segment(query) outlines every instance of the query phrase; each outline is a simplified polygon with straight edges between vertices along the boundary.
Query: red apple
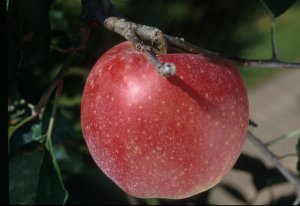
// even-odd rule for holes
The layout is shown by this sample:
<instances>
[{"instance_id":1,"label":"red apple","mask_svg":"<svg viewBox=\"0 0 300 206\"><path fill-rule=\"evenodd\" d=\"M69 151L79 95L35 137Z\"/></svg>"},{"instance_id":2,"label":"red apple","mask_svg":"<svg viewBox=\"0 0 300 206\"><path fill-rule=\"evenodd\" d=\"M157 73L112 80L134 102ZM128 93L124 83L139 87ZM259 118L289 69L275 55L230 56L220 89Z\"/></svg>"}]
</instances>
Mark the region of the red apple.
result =
<instances>
[{"instance_id":1,"label":"red apple","mask_svg":"<svg viewBox=\"0 0 300 206\"><path fill-rule=\"evenodd\" d=\"M209 189L215 185L230 171L240 154L246 134L248 123L248 103L247 94L242 80L235 67L228 61L220 57L210 57L205 55L187 54L183 53L162 55L158 57L161 61L173 63L176 67L176 75L167 78L160 75L146 57L141 53L135 50L129 42L124 42L110 49L97 61L87 79L82 98L81 113L81 120L83 132L90 153L101 170L122 189L133 196L141 198L163 198L176 199L188 197Z\"/></svg>"}]
</instances>

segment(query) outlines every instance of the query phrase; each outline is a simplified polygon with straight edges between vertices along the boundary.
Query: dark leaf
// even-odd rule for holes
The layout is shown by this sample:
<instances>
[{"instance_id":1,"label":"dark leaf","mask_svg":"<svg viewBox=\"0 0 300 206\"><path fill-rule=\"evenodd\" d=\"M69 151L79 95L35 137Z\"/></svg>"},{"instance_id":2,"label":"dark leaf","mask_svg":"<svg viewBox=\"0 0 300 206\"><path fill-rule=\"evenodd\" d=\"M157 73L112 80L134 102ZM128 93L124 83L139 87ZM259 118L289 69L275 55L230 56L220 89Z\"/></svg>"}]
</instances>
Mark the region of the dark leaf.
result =
<instances>
[{"instance_id":1,"label":"dark leaf","mask_svg":"<svg viewBox=\"0 0 300 206\"><path fill-rule=\"evenodd\" d=\"M279 16L292 6L293 4L297 2L297 0L263 0L264 4L271 12L275 17L277 17Z\"/></svg>"},{"instance_id":2,"label":"dark leaf","mask_svg":"<svg viewBox=\"0 0 300 206\"><path fill-rule=\"evenodd\" d=\"M235 197L237 199L244 203L247 203L248 202L244 195L236 188L231 185L224 183L223 183L219 185L221 186L221 187L231 195Z\"/></svg>"},{"instance_id":3,"label":"dark leaf","mask_svg":"<svg viewBox=\"0 0 300 206\"><path fill-rule=\"evenodd\" d=\"M299 137L298 142L296 146L297 154L298 154L298 158L297 167L298 175L300 175L300 139Z\"/></svg>"},{"instance_id":4,"label":"dark leaf","mask_svg":"<svg viewBox=\"0 0 300 206\"><path fill-rule=\"evenodd\" d=\"M68 197L68 193L64 187L61 177L60 172L57 167L57 166L54 162L53 156L47 151L45 154L44 160L41 169L39 178L39 182L37 190L37 195L36 204L64 204L66 201Z\"/></svg>"},{"instance_id":5,"label":"dark leaf","mask_svg":"<svg viewBox=\"0 0 300 206\"><path fill-rule=\"evenodd\" d=\"M42 128L41 123L40 121L32 120L21 127L13 134L10 140L10 153L13 153L23 146L33 141L36 141L43 142L46 137L45 135L42 135Z\"/></svg>"},{"instance_id":6,"label":"dark leaf","mask_svg":"<svg viewBox=\"0 0 300 206\"><path fill-rule=\"evenodd\" d=\"M62 170L68 170L69 172L73 171L77 171L83 169L83 161L82 154L78 151L82 150L80 148L84 143L83 137L75 131L72 124L68 118L58 109L56 115L52 132L52 136L51 138L53 145L53 149L55 158L58 162L59 166ZM50 117L51 113L51 105L46 110L44 114L43 123L43 131L46 132Z\"/></svg>"},{"instance_id":7,"label":"dark leaf","mask_svg":"<svg viewBox=\"0 0 300 206\"><path fill-rule=\"evenodd\" d=\"M10 204L35 204L37 196L37 191L39 179L39 174L41 167L43 163L44 156L46 149L40 144L36 142L33 142L25 146L22 151L12 157L9 163L9 200Z\"/></svg>"},{"instance_id":8,"label":"dark leaf","mask_svg":"<svg viewBox=\"0 0 300 206\"><path fill-rule=\"evenodd\" d=\"M257 190L260 190L271 185L278 184L285 182L286 182L286 180L283 176L277 169L273 168L268 168L260 159L252 157L248 155L244 154L242 154L239 158L236 164L235 163L234 169L240 170L248 172L252 175L252 179L255 186Z\"/></svg>"},{"instance_id":9,"label":"dark leaf","mask_svg":"<svg viewBox=\"0 0 300 206\"><path fill-rule=\"evenodd\" d=\"M45 154L44 163L41 169L38 189L38 193L37 204L63 204L67 201L68 195L68 193L64 186L59 166L58 166L52 144L52 136L47 136L45 145L47 149L48 152ZM46 124L48 128L49 127L51 123L50 121ZM45 125L45 122L43 122L43 125ZM49 128L52 130L53 132L53 128ZM47 133L49 135L48 130Z\"/></svg>"},{"instance_id":10,"label":"dark leaf","mask_svg":"<svg viewBox=\"0 0 300 206\"><path fill-rule=\"evenodd\" d=\"M11 204L61 204L65 203L67 196L67 192L64 187L59 171L54 164L54 161L50 153L43 145L38 142L31 142L23 147L16 153L12 157L9 164L9 198Z\"/></svg>"}]
</instances>

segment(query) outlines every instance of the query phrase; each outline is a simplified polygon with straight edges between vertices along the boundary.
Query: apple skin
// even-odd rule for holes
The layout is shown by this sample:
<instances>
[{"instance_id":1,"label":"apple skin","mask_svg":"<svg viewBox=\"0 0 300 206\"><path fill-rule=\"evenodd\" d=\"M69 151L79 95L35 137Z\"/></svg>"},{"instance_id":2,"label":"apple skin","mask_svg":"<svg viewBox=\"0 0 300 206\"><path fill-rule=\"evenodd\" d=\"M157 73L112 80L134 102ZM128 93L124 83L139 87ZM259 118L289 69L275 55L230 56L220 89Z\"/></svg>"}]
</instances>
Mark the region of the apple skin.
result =
<instances>
[{"instance_id":1,"label":"apple skin","mask_svg":"<svg viewBox=\"0 0 300 206\"><path fill-rule=\"evenodd\" d=\"M101 170L124 191L133 196L141 198L158 198L179 199L188 197L210 189L214 186L230 171L240 154L246 135L248 123L248 102L247 93L241 78L234 66L228 61L220 57L182 53L159 55L159 59L165 62L173 62L176 67L176 74L168 78L161 76L143 54L134 50L130 42L124 42L115 46L108 51L96 62L87 79L83 94L81 108L81 122L84 137L91 155Z\"/></svg>"}]
</instances>

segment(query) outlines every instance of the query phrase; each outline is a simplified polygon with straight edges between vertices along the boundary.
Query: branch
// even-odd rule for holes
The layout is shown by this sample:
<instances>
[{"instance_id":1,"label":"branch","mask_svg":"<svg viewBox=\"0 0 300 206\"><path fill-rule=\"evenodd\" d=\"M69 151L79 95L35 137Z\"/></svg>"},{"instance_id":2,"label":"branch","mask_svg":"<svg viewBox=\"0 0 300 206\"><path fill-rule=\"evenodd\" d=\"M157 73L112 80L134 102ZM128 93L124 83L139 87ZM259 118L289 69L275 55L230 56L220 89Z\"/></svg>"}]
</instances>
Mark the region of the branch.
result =
<instances>
[{"instance_id":1,"label":"branch","mask_svg":"<svg viewBox=\"0 0 300 206\"><path fill-rule=\"evenodd\" d=\"M300 197L300 182L299 178L296 177L289 171L284 167L275 154L272 153L265 144L258 139L251 131L248 131L248 135L247 136L250 141L259 149L270 162L272 162L279 171L295 188L297 196Z\"/></svg>"},{"instance_id":2,"label":"branch","mask_svg":"<svg viewBox=\"0 0 300 206\"><path fill-rule=\"evenodd\" d=\"M165 76L171 76L176 70L170 72L169 63L166 68L160 69L164 67L164 63L157 60L155 54L163 54L172 51L208 55L217 55L233 61L245 67L281 68L293 68L300 69L300 63L284 62L277 59L277 52L275 44L275 24L272 24L272 47L273 55L271 59L246 59L233 57L229 57L215 53L216 52L209 51L187 42L182 38L175 37L165 34L160 30L156 28L144 25L136 24L136 23L125 20L109 0L104 0L100 1L94 0L82 0L82 15L87 23L90 25L98 26L102 24L106 28L122 36L126 39L132 42L137 50L143 52L148 59L152 62L157 70L163 75L164 75L164 70L168 71Z\"/></svg>"},{"instance_id":3,"label":"branch","mask_svg":"<svg viewBox=\"0 0 300 206\"><path fill-rule=\"evenodd\" d=\"M300 63L289 62L279 61L281 60L265 59L247 59L232 57L224 57L231 60L239 64L244 67L254 67L273 68L281 68L296 69L300 69Z\"/></svg>"},{"instance_id":4,"label":"branch","mask_svg":"<svg viewBox=\"0 0 300 206\"><path fill-rule=\"evenodd\" d=\"M182 38L174 37L164 34L165 37L168 45L172 48L176 48L176 50L179 50L185 52L197 54L197 53L201 54L212 55L218 55L230 60L234 61L234 62L239 64L244 67L254 67L273 68L285 68L296 69L300 69L300 63L287 62L281 61L276 58L272 57L271 59L247 59L235 57L230 57L226 56L210 51L204 49L187 42ZM275 54L276 57L276 51L274 54Z\"/></svg>"},{"instance_id":5,"label":"branch","mask_svg":"<svg viewBox=\"0 0 300 206\"><path fill-rule=\"evenodd\" d=\"M295 137L300 136L300 128L299 127L298 129L291 131L286 134L280 136L270 141L265 143L266 146L269 146L282 140Z\"/></svg>"},{"instance_id":6,"label":"branch","mask_svg":"<svg viewBox=\"0 0 300 206\"><path fill-rule=\"evenodd\" d=\"M300 63L287 62L281 61L276 58L272 57L271 59L245 59L241 58L224 56L214 52L204 49L185 41L183 38L174 37L163 33L156 28L138 24L133 23L128 21L124 19L120 19L116 17L108 17L104 22L104 26L108 29L117 33L135 44L135 40L129 38L128 35L129 31L136 34L136 38L140 39L139 43L145 47L149 44L156 52L154 53L159 54L169 52L172 50L178 52L184 52L196 54L200 54L210 56L221 56L225 58L233 61L245 67L252 67L275 68L283 68L300 69ZM149 58L148 54L145 55ZM165 40L162 39L163 36ZM147 50L150 51L150 49Z\"/></svg>"}]
</instances>

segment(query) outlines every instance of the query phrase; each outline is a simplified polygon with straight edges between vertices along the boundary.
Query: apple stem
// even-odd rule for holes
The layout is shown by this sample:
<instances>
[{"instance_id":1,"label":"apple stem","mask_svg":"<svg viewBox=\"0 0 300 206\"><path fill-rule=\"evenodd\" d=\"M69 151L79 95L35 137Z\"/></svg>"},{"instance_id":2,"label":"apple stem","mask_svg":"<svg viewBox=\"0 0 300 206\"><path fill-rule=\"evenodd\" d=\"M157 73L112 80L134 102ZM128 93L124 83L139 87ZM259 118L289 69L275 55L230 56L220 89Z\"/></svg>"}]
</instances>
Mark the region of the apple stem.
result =
<instances>
[{"instance_id":1,"label":"apple stem","mask_svg":"<svg viewBox=\"0 0 300 206\"><path fill-rule=\"evenodd\" d=\"M116 17L108 17L104 22L104 26L108 29L113 31L119 34L131 42L132 42L136 50L144 53L145 55L150 61L161 75L165 77L169 77L174 75L176 71L176 68L174 64L170 63L163 62L157 59L155 53L160 54L164 53L166 49L164 46L158 47L158 42L164 42L164 39L162 37L162 32L155 28L147 26L137 24L128 21L124 19L120 19ZM143 42L144 41L150 41L154 47L153 49L149 46ZM144 36L143 41L140 39L141 34Z\"/></svg>"},{"instance_id":2,"label":"apple stem","mask_svg":"<svg viewBox=\"0 0 300 206\"><path fill-rule=\"evenodd\" d=\"M176 68L174 64L172 63L167 63L159 61L156 57L151 51L147 50L144 52L145 54L151 62L151 63L155 65L155 67L159 73L163 76L168 77L173 76L176 72Z\"/></svg>"},{"instance_id":3,"label":"apple stem","mask_svg":"<svg viewBox=\"0 0 300 206\"><path fill-rule=\"evenodd\" d=\"M258 137L257 137L250 131L248 131L248 135L247 136L250 141L261 151L268 160L274 164L274 165L283 176L295 187L297 196L300 197L300 180L292 174L289 170L285 168L279 160L277 156L271 151L268 148L264 143L260 141Z\"/></svg>"}]
</instances>

